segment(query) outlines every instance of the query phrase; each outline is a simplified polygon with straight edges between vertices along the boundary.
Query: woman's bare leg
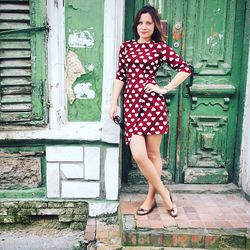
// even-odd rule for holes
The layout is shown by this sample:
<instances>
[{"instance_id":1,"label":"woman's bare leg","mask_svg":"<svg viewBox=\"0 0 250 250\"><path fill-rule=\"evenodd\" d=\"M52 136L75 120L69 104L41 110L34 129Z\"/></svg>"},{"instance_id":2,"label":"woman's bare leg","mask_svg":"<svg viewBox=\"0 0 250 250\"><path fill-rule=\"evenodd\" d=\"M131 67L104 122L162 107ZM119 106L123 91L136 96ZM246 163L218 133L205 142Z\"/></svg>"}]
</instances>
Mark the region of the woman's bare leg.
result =
<instances>
[{"instance_id":1,"label":"woman's bare leg","mask_svg":"<svg viewBox=\"0 0 250 250\"><path fill-rule=\"evenodd\" d=\"M160 194L167 209L171 209L173 206L172 202L171 202L169 194L167 190L162 182L158 173L151 160L149 159L147 151L145 138L142 136L137 135L133 135L133 136L130 143L131 154L132 153L134 159L138 165L139 168L142 173L145 177L152 185L159 194Z\"/></svg>"},{"instance_id":2,"label":"woman's bare leg","mask_svg":"<svg viewBox=\"0 0 250 250\"><path fill-rule=\"evenodd\" d=\"M149 160L150 159L154 166L159 176L161 176L162 170L162 161L160 153L160 145L162 137L162 135L148 135L150 136L146 136L146 148L148 156ZM152 207L155 201L155 196L156 190L150 182L148 182L149 187L147 196L145 200L141 206L141 208L148 210L149 209Z\"/></svg>"}]
</instances>

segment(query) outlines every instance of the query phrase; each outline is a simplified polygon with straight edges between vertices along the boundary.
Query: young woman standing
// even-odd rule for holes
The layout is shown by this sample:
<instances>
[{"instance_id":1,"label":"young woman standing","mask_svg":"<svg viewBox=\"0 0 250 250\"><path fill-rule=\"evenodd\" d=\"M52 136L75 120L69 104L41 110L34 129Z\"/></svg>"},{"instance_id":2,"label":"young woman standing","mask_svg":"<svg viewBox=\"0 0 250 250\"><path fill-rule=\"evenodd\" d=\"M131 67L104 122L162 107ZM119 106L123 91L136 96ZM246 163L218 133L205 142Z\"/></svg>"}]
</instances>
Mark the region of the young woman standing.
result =
<instances>
[{"instance_id":1,"label":"young woman standing","mask_svg":"<svg viewBox=\"0 0 250 250\"><path fill-rule=\"evenodd\" d=\"M145 6L137 13L134 24L134 28L136 39L124 42L120 47L119 60L119 65L113 89L111 104L109 113L111 120L116 116L117 102L125 82L124 99L125 142L130 146L132 155L142 173L148 181L149 185L148 193L146 198L142 205L137 210L137 215L144 215L149 213L155 208L155 192L159 193L169 214L174 217L177 216L177 209L172 200L171 194L161 181L162 163L160 153L160 147L162 135L168 133L168 124L165 100L163 95L174 89L184 81L191 73L187 64L164 42L158 14L155 8L151 6ZM161 87L156 84L155 77L157 71L160 65L165 62L179 72L171 81L168 85Z\"/></svg>"}]
</instances>

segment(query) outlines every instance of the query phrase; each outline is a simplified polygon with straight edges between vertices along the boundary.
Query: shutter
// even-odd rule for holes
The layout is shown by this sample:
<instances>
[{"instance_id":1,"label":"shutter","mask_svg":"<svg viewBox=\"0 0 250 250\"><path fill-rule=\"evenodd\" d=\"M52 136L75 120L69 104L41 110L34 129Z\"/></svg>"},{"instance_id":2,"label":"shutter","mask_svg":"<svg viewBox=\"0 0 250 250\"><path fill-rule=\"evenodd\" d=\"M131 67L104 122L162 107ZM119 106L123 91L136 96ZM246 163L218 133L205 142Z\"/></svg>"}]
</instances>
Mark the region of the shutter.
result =
<instances>
[{"instance_id":1,"label":"shutter","mask_svg":"<svg viewBox=\"0 0 250 250\"><path fill-rule=\"evenodd\" d=\"M44 26L38 27L44 25L45 15L44 9L45 5L43 0L34 1L22 0L9 0L7 1L1 0L0 5L0 94L0 124L15 125L40 125L46 122L47 113L45 107L44 97L45 67L45 30Z\"/></svg>"}]
</instances>

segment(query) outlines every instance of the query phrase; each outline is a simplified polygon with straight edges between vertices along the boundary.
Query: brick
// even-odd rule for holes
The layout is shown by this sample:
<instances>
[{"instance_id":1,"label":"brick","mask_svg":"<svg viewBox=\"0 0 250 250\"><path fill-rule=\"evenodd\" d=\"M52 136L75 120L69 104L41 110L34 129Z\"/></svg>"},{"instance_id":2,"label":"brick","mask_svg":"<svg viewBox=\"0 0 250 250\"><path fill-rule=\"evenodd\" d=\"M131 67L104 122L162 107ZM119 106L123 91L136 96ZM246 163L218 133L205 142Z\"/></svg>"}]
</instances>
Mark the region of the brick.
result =
<instances>
[{"instance_id":1,"label":"brick","mask_svg":"<svg viewBox=\"0 0 250 250\"><path fill-rule=\"evenodd\" d=\"M87 222L87 215L73 215L73 221L80 222Z\"/></svg>"},{"instance_id":2,"label":"brick","mask_svg":"<svg viewBox=\"0 0 250 250\"><path fill-rule=\"evenodd\" d=\"M191 238L191 244L193 248L204 248L205 246L205 236L199 235L192 235Z\"/></svg>"},{"instance_id":3,"label":"brick","mask_svg":"<svg viewBox=\"0 0 250 250\"><path fill-rule=\"evenodd\" d=\"M49 201L48 204L48 208L60 208L65 207L64 203L65 204L64 200L62 203L61 201L59 202L60 201L56 202Z\"/></svg>"},{"instance_id":4,"label":"brick","mask_svg":"<svg viewBox=\"0 0 250 250\"><path fill-rule=\"evenodd\" d=\"M122 241L123 245L128 246L136 246L137 244L137 236L135 232L125 231L123 231L122 236Z\"/></svg>"},{"instance_id":5,"label":"brick","mask_svg":"<svg viewBox=\"0 0 250 250\"><path fill-rule=\"evenodd\" d=\"M35 208L25 208L27 209L23 208L16 214L21 215L37 215L37 209Z\"/></svg>"},{"instance_id":6,"label":"brick","mask_svg":"<svg viewBox=\"0 0 250 250\"><path fill-rule=\"evenodd\" d=\"M218 243L217 244L218 240L218 237L220 236L210 235L206 235L205 238L205 249L214 249L216 248Z\"/></svg>"},{"instance_id":7,"label":"brick","mask_svg":"<svg viewBox=\"0 0 250 250\"><path fill-rule=\"evenodd\" d=\"M137 237L138 245L141 246L150 246L150 233L140 232L137 233Z\"/></svg>"},{"instance_id":8,"label":"brick","mask_svg":"<svg viewBox=\"0 0 250 250\"><path fill-rule=\"evenodd\" d=\"M73 162L77 161L78 162L83 161L83 148L80 146L47 146L46 149L46 158L47 162Z\"/></svg>"},{"instance_id":9,"label":"brick","mask_svg":"<svg viewBox=\"0 0 250 250\"><path fill-rule=\"evenodd\" d=\"M137 228L149 228L150 226L149 221L147 220L137 220L136 223Z\"/></svg>"},{"instance_id":10,"label":"brick","mask_svg":"<svg viewBox=\"0 0 250 250\"><path fill-rule=\"evenodd\" d=\"M163 246L164 238L163 231L161 232L152 232L151 235L151 245L154 246Z\"/></svg>"},{"instance_id":11,"label":"brick","mask_svg":"<svg viewBox=\"0 0 250 250\"><path fill-rule=\"evenodd\" d=\"M190 220L191 228L204 228L204 226L202 222L203 221L197 220Z\"/></svg>"},{"instance_id":12,"label":"brick","mask_svg":"<svg viewBox=\"0 0 250 250\"><path fill-rule=\"evenodd\" d=\"M85 233L94 233L96 228L95 229L95 225L90 225L89 226L88 221L85 229Z\"/></svg>"},{"instance_id":13,"label":"brick","mask_svg":"<svg viewBox=\"0 0 250 250\"><path fill-rule=\"evenodd\" d=\"M73 214L81 215L84 214L88 214L88 208L86 207L79 207L81 208L77 208L73 209Z\"/></svg>"},{"instance_id":14,"label":"brick","mask_svg":"<svg viewBox=\"0 0 250 250\"><path fill-rule=\"evenodd\" d=\"M59 217L59 222L71 222L72 220L72 215L59 215L58 219Z\"/></svg>"},{"instance_id":15,"label":"brick","mask_svg":"<svg viewBox=\"0 0 250 250\"><path fill-rule=\"evenodd\" d=\"M15 222L15 217L13 216L3 216L3 223L6 224L11 224ZM1 222L1 218L0 220Z\"/></svg>"},{"instance_id":16,"label":"brick","mask_svg":"<svg viewBox=\"0 0 250 250\"><path fill-rule=\"evenodd\" d=\"M124 218L124 229L127 230L134 230L136 226L136 223L133 215L125 215Z\"/></svg>"},{"instance_id":17,"label":"brick","mask_svg":"<svg viewBox=\"0 0 250 250\"><path fill-rule=\"evenodd\" d=\"M149 220L149 221L151 228L164 228L164 225L162 221L160 220Z\"/></svg>"},{"instance_id":18,"label":"brick","mask_svg":"<svg viewBox=\"0 0 250 250\"><path fill-rule=\"evenodd\" d=\"M106 242L108 239L108 234L109 234L108 230L100 230L102 231L98 230L96 232L96 237L97 239L102 241L103 243L104 239Z\"/></svg>"},{"instance_id":19,"label":"brick","mask_svg":"<svg viewBox=\"0 0 250 250\"><path fill-rule=\"evenodd\" d=\"M77 203L71 202L65 202L64 207L67 208L74 208Z\"/></svg>"},{"instance_id":20,"label":"brick","mask_svg":"<svg viewBox=\"0 0 250 250\"><path fill-rule=\"evenodd\" d=\"M77 205L75 206L80 207L88 207L88 205L89 203L85 201L79 201L74 203Z\"/></svg>"},{"instance_id":21,"label":"brick","mask_svg":"<svg viewBox=\"0 0 250 250\"><path fill-rule=\"evenodd\" d=\"M0 211L0 216L3 215L7 215L7 208L1 208Z\"/></svg>"},{"instance_id":22,"label":"brick","mask_svg":"<svg viewBox=\"0 0 250 250\"><path fill-rule=\"evenodd\" d=\"M84 239L87 241L93 240L95 237L95 233L93 232L86 232L85 230L84 235Z\"/></svg>"},{"instance_id":23,"label":"brick","mask_svg":"<svg viewBox=\"0 0 250 250\"><path fill-rule=\"evenodd\" d=\"M63 209L57 208L53 208L55 209L51 208L52 209L47 208L48 209L39 209L37 212L38 215L59 215L63 213L64 213L65 210Z\"/></svg>"},{"instance_id":24,"label":"brick","mask_svg":"<svg viewBox=\"0 0 250 250\"><path fill-rule=\"evenodd\" d=\"M47 208L48 204L47 202L39 201L35 201L34 203L34 207L37 208Z\"/></svg>"},{"instance_id":25,"label":"brick","mask_svg":"<svg viewBox=\"0 0 250 250\"><path fill-rule=\"evenodd\" d=\"M220 236L206 236L205 239L205 248L208 249L223 249L221 248L228 249L234 248L241 249L245 249L246 245L246 237L242 236L234 235L222 235Z\"/></svg>"},{"instance_id":26,"label":"brick","mask_svg":"<svg viewBox=\"0 0 250 250\"><path fill-rule=\"evenodd\" d=\"M96 224L96 219L94 218L88 218L87 224L90 225L91 225L95 226Z\"/></svg>"},{"instance_id":27,"label":"brick","mask_svg":"<svg viewBox=\"0 0 250 250\"><path fill-rule=\"evenodd\" d=\"M191 226L189 220L176 220L177 223L179 228L189 228Z\"/></svg>"},{"instance_id":28,"label":"brick","mask_svg":"<svg viewBox=\"0 0 250 250\"><path fill-rule=\"evenodd\" d=\"M169 247L173 246L173 238L171 234L164 233L164 235L163 242L164 246Z\"/></svg>"},{"instance_id":29,"label":"brick","mask_svg":"<svg viewBox=\"0 0 250 250\"><path fill-rule=\"evenodd\" d=\"M69 214L67 215L72 214L73 214L73 208L65 208L65 210L64 208L65 212L61 214Z\"/></svg>"},{"instance_id":30,"label":"brick","mask_svg":"<svg viewBox=\"0 0 250 250\"><path fill-rule=\"evenodd\" d=\"M181 235L173 235L172 238L173 246L180 247L191 247L192 243L191 245L191 235L185 235L179 234Z\"/></svg>"}]
</instances>

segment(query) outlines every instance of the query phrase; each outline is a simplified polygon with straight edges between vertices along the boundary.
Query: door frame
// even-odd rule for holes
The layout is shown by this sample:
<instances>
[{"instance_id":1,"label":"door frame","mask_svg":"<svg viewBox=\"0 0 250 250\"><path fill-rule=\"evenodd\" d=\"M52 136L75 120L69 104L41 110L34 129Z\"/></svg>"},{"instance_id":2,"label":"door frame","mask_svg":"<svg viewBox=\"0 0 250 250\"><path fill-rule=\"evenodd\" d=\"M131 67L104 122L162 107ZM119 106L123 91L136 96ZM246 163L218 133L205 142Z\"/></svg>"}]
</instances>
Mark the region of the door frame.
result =
<instances>
[{"instance_id":1,"label":"door frame","mask_svg":"<svg viewBox=\"0 0 250 250\"><path fill-rule=\"evenodd\" d=\"M248 57L250 37L250 1L244 0L237 0L237 9L241 6L245 6L244 19L243 17L244 27L244 31L243 38L242 42L243 48L241 63L241 76L240 81L241 83L238 91L240 92L238 103L238 114L236 128L236 141L234 151L235 158L234 156L233 171L233 183L239 184L239 178L241 167L240 163L242 140L242 134L244 114L245 95L246 91L247 84L248 62ZM129 159L128 161L128 156L130 156L129 149L123 142L121 147L122 153L121 161L122 173L122 179L126 181L126 174L123 167L127 167L130 163L131 164ZM127 24L128 20L132 18L133 14L131 11L128 15L129 19L127 16L127 11L124 5L125 10L124 13L124 25L125 23L124 32L125 32L125 28ZM176 171L181 171L179 166L182 162L177 160L178 151L176 147ZM178 177L180 174L179 172L177 178L173 179L177 183L182 183L183 181L181 177ZM125 40L128 40L128 35L125 33ZM137 4L134 8L138 8ZM178 157L181 158L181 156Z\"/></svg>"},{"instance_id":2,"label":"door frame","mask_svg":"<svg viewBox=\"0 0 250 250\"><path fill-rule=\"evenodd\" d=\"M241 154L243 130L245 103L246 96L248 68L249 61L250 45L250 1L246 0L238 0L238 4L240 2L245 2L244 32L242 44L242 50L241 71L241 75L240 82L241 82L239 90L240 92L238 103L238 115L236 131L236 139L235 150L234 155L235 155L234 159L234 163L233 182L237 184L240 184L241 180L240 181L241 163Z\"/></svg>"}]
</instances>

